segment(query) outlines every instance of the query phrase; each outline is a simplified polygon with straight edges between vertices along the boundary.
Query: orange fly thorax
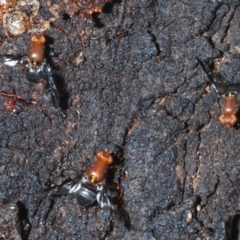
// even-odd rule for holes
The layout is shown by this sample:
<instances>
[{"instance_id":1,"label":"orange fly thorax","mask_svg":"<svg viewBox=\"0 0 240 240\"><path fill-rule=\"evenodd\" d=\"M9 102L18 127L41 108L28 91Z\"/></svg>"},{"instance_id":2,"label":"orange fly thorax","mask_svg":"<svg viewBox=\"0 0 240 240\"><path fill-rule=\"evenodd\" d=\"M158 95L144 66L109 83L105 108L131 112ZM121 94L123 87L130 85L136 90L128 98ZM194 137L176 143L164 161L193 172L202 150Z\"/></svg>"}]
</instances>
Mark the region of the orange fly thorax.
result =
<instances>
[{"instance_id":1,"label":"orange fly thorax","mask_svg":"<svg viewBox=\"0 0 240 240\"><path fill-rule=\"evenodd\" d=\"M230 92L222 99L221 104L222 112L220 117L219 119L221 124L228 128L230 128L234 125L236 124L237 120L236 113L238 112L239 106L239 102L236 96L231 92Z\"/></svg>"},{"instance_id":2,"label":"orange fly thorax","mask_svg":"<svg viewBox=\"0 0 240 240\"><path fill-rule=\"evenodd\" d=\"M31 36L31 47L28 54L29 59L30 59L34 66L35 66L42 62L44 58L44 47L46 40L46 38L42 35L38 34Z\"/></svg>"},{"instance_id":3,"label":"orange fly thorax","mask_svg":"<svg viewBox=\"0 0 240 240\"><path fill-rule=\"evenodd\" d=\"M95 157L95 161L92 165L87 171L87 175L93 184L94 183L95 183L103 181L105 178L106 173L109 165L113 163L113 158L111 154L109 152L105 151L98 151Z\"/></svg>"}]
</instances>

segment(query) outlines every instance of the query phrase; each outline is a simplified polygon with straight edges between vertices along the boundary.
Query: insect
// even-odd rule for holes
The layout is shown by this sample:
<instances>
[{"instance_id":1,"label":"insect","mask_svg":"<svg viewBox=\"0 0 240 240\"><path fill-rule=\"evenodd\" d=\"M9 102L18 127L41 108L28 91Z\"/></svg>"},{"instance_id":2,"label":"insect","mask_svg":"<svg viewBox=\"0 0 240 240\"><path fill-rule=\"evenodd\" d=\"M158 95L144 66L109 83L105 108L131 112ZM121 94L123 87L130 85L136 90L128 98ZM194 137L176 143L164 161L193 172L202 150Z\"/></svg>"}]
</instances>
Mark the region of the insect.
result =
<instances>
[{"instance_id":1,"label":"insect","mask_svg":"<svg viewBox=\"0 0 240 240\"><path fill-rule=\"evenodd\" d=\"M221 106L221 115L219 119L220 123L229 129L230 128L234 126L237 122L237 117L236 115L239 109L239 102L238 95L240 92L240 84L238 83L227 83L225 79L220 73L216 73L212 71L198 58L197 59L198 62L213 84L213 85L221 98L220 104Z\"/></svg>"},{"instance_id":2,"label":"insect","mask_svg":"<svg viewBox=\"0 0 240 240\"><path fill-rule=\"evenodd\" d=\"M44 82L46 87L47 93L49 94L52 104L56 110L58 114L63 115L61 116L66 117L62 110L60 106L60 100L59 95L50 65L47 62L45 58L45 53L44 51L46 40L45 36L38 34L36 34L31 37L31 46L27 56L18 56L4 55L0 55L0 62L6 65L13 67L17 65L24 65L26 70L25 71L26 79L31 82L37 83Z\"/></svg>"},{"instance_id":3,"label":"insect","mask_svg":"<svg viewBox=\"0 0 240 240\"><path fill-rule=\"evenodd\" d=\"M114 222L113 215L118 220L123 223L126 228L129 229L131 228L131 224L130 217L128 213L123 207L123 203L122 190L119 185L114 183L110 183L107 179L107 174L109 170L109 166L113 163L113 157L111 153L107 151L98 151L95 155L95 160L93 164L79 177L75 179L66 181L66 182L60 185L54 186L50 188L43 191L40 195L56 196L72 194L75 195L77 201L80 206L85 208L93 206L97 203L104 213L110 217L109 219L111 223Z\"/></svg>"},{"instance_id":4,"label":"insect","mask_svg":"<svg viewBox=\"0 0 240 240\"><path fill-rule=\"evenodd\" d=\"M75 194L78 204L83 207L87 207L92 205L97 202L100 208L107 208L113 210L114 208L110 200L111 196L110 192L113 190L112 187L108 186L105 181L107 172L109 165L113 163L113 157L109 152L105 151L100 151L96 153L94 162L81 177L63 184L59 186L54 187L49 191L50 195L60 195Z\"/></svg>"}]
</instances>

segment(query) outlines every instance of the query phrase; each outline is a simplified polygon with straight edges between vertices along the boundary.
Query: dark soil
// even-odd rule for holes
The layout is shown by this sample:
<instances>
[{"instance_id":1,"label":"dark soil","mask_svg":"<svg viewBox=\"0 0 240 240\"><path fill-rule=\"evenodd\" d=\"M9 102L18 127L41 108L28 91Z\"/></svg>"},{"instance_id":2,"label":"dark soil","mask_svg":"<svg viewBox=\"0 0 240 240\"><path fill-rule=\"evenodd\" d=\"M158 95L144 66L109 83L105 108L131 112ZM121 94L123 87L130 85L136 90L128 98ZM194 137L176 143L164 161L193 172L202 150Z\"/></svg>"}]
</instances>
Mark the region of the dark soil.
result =
<instances>
[{"instance_id":1,"label":"dark soil","mask_svg":"<svg viewBox=\"0 0 240 240\"><path fill-rule=\"evenodd\" d=\"M218 69L229 82L240 82L240 32L239 27L240 5L238 1L192 1L164 0L160 1L142 0L121 1L106 4L101 14L94 16L94 20L79 18L76 13L72 16L64 11L64 4L59 11L59 17L45 33L48 39L47 46L47 58L53 69L61 96L62 105L67 117L58 116L47 98L42 85L28 82L25 78L23 69L0 65L0 92L20 95L24 100L14 99L14 111L6 110L6 103L10 98L0 94L0 171L1 175L0 194L0 239L62 240L85 239L162 239L166 240L189 239L224 239L235 240L240 239L240 131L238 126L228 130L219 123L220 108L218 96L214 88L210 86L206 75L196 62L196 56L208 63L219 58L222 62ZM113 177L122 186L123 194L124 208L129 214L132 226L128 230L118 218L112 223L102 210L93 208L82 209L71 196L51 198L37 194L48 186L60 183L69 178L73 178L83 173L92 162L95 152L104 148L113 153L116 160ZM8 38L1 32L1 53L26 54L30 46L30 33ZM47 9L47 4L41 1L41 14L47 18L50 14Z\"/></svg>"}]
</instances>

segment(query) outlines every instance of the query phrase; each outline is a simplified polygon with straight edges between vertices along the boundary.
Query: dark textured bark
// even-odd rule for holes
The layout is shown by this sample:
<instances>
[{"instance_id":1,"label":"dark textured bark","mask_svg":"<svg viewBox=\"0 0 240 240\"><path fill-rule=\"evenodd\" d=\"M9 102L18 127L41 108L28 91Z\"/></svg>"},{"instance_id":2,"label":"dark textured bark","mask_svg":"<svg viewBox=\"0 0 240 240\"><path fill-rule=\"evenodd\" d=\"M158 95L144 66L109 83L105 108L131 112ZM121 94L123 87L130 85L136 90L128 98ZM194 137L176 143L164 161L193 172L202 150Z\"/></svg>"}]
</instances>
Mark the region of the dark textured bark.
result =
<instances>
[{"instance_id":1,"label":"dark textured bark","mask_svg":"<svg viewBox=\"0 0 240 240\"><path fill-rule=\"evenodd\" d=\"M95 23L82 19L75 15L67 17L64 13L64 7L60 4L59 17L45 34L48 38L47 52L49 61L55 73L63 107L68 117L62 118L56 115L41 85L29 83L25 78L23 69L10 67L1 65L0 92L14 93L20 95L24 100L14 99L17 111L13 112L6 109L7 96L0 95L0 146L0 165L1 179L0 190L1 216L5 216L0 231L3 235L8 228L8 239L17 239L16 231L25 239L69 239L102 239L108 236L111 239L239 239L240 181L239 172L240 140L238 127L227 130L218 121L220 111L218 95L212 86L206 92L206 87L209 80L196 61L196 56L204 60L223 59L219 69L229 82L240 82L240 41L239 20L240 6L237 1L176 1L124 0L107 4ZM52 199L36 194L51 184L59 184L68 178L73 178L81 174L93 161L94 153L101 149L106 149L115 155L116 162L113 177L123 188L124 208L130 215L132 229L127 230L119 219L112 224L103 210L97 210L97 220L95 214L95 208L83 209L70 197L60 197ZM27 53L30 45L28 33L8 39L1 33L1 54L11 53L21 55ZM42 1L41 15L46 18L50 15L46 4ZM16 203L21 205L17 208L9 208ZM202 206L201 211L196 210L198 205ZM34 100L39 104L33 104L30 100Z\"/></svg>"}]
</instances>

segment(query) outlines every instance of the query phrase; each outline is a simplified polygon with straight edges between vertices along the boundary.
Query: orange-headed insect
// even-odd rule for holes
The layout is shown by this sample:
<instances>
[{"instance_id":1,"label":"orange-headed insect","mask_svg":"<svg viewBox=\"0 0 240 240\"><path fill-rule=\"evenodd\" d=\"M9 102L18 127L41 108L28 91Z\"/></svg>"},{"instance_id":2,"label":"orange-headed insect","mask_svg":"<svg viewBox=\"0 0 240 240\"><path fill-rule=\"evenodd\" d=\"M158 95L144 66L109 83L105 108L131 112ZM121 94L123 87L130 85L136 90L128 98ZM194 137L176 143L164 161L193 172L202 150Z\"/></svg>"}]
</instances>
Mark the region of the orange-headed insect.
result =
<instances>
[{"instance_id":1,"label":"orange-headed insect","mask_svg":"<svg viewBox=\"0 0 240 240\"><path fill-rule=\"evenodd\" d=\"M44 52L46 40L45 36L38 34L36 34L31 37L31 46L29 52L27 56L18 56L0 55L0 61L6 65L11 66L21 65L25 65L26 69L25 71L26 79L29 81L37 83L41 82L45 83L47 91L49 92L51 101L58 114L60 114L65 117L65 115L61 109L60 104L60 100L59 95L50 65L47 62L45 56L45 50Z\"/></svg>"},{"instance_id":2,"label":"orange-headed insect","mask_svg":"<svg viewBox=\"0 0 240 240\"><path fill-rule=\"evenodd\" d=\"M221 108L221 115L219 119L220 123L226 127L226 128L230 128L234 126L237 122L237 117L236 115L239 109L239 101L238 97L237 97L240 91L240 84L238 83L227 83L224 77L219 73L215 73L208 68L198 57L197 60L200 65L211 81L216 90L221 98L222 98L220 102Z\"/></svg>"},{"instance_id":3,"label":"orange-headed insect","mask_svg":"<svg viewBox=\"0 0 240 240\"><path fill-rule=\"evenodd\" d=\"M70 180L58 186L54 186L49 189L47 189L41 194L56 195L63 195L74 194L79 205L83 207L87 207L92 206L97 202L99 206L105 213L109 213L110 218L112 222L114 216L123 222L126 228L130 229L131 226L129 214L126 212L122 206L123 204L121 187L117 184L106 180L109 167L113 162L113 157L111 153L107 151L98 151L95 155L95 159L92 165L79 177L73 180Z\"/></svg>"},{"instance_id":4,"label":"orange-headed insect","mask_svg":"<svg viewBox=\"0 0 240 240\"><path fill-rule=\"evenodd\" d=\"M113 206L110 200L110 187L113 191L112 186L107 185L105 180L107 171L109 167L109 165L113 163L113 158L111 154L107 151L100 151L96 153L94 162L85 172L81 177L70 181L59 186L52 187L50 191L46 190L45 192L49 192L49 195L60 195L75 194L78 203L83 207L87 207L92 205L96 202L99 204L100 208L108 208L112 210ZM115 196L118 191L118 189L115 189Z\"/></svg>"}]
</instances>

